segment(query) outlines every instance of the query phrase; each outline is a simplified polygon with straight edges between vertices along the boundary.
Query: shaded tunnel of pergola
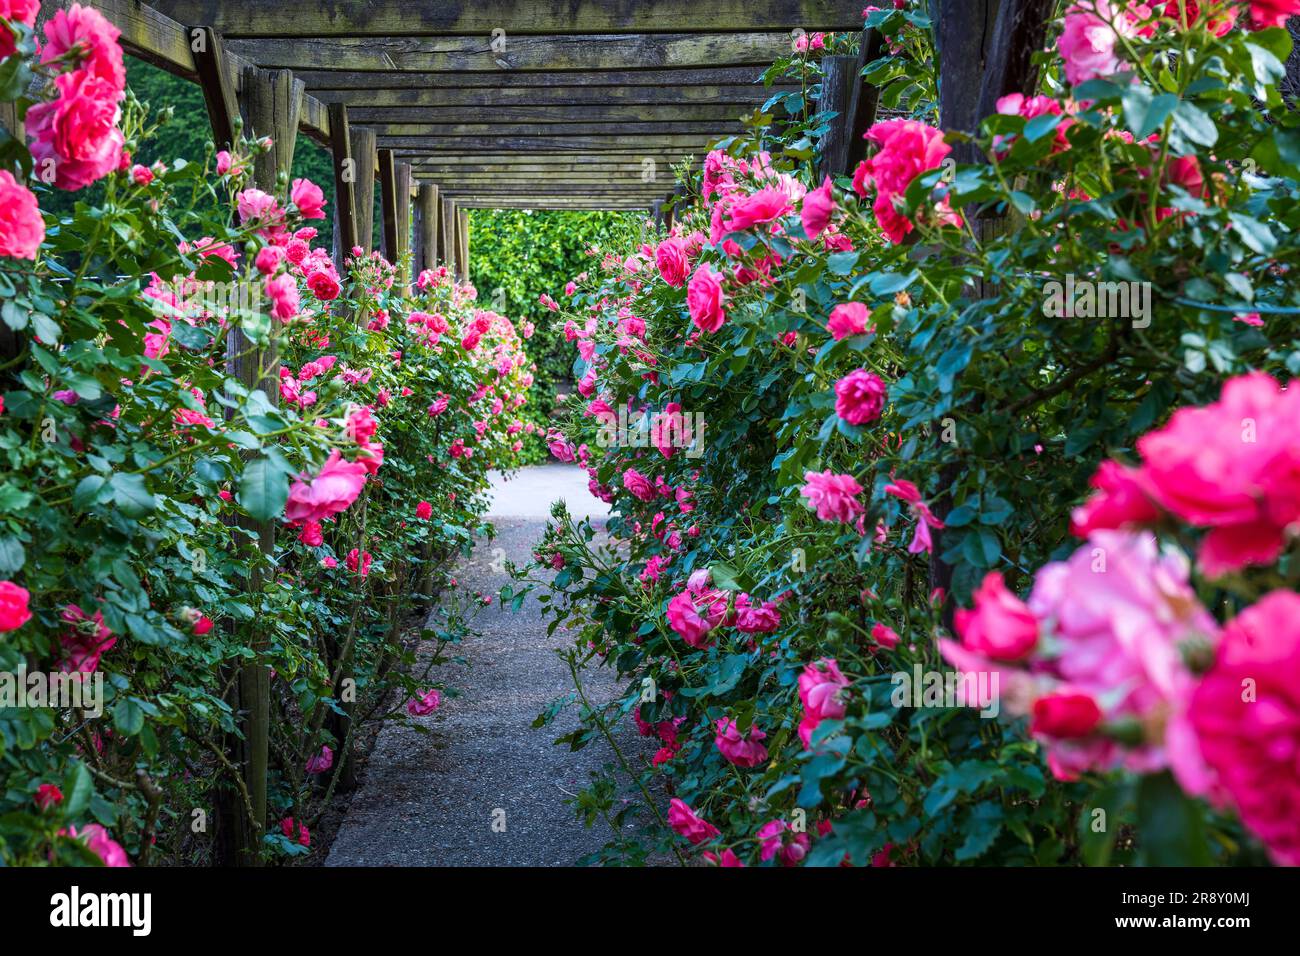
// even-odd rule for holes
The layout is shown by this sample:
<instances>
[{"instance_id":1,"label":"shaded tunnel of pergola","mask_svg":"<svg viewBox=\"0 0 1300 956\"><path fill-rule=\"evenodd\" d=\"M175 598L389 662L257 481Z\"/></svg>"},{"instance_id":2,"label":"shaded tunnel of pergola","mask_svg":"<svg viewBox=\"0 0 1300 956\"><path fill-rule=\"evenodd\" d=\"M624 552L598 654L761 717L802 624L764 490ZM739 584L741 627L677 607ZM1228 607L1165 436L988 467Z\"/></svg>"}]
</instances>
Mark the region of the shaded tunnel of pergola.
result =
<instances>
[{"instance_id":1,"label":"shaded tunnel of pergola","mask_svg":"<svg viewBox=\"0 0 1300 956\"><path fill-rule=\"evenodd\" d=\"M335 171L336 254L340 261L356 246L370 250L376 184L381 193L382 251L393 262L410 253L413 272L445 263L460 276L468 274L468 210L488 208L643 210L671 222L674 164L700 162L712 142L742 130L741 117L762 105L775 91L758 80L800 32L862 32L858 55L823 57L820 109L835 116L819 146L819 174L845 174L864 154L863 134L876 117L876 90L862 79L863 67L883 52L879 34L863 28L863 0L285 0L86 0L117 24L128 52L201 85L217 146L226 148L238 135L273 138L275 147L256 162L254 183L269 192L290 168L299 132L329 148ZM1033 77L1032 52L1039 47L1055 0L930 0L939 55L941 126L970 131L1003 93L1026 90ZM72 0L46 0L43 16Z\"/></svg>"}]
</instances>

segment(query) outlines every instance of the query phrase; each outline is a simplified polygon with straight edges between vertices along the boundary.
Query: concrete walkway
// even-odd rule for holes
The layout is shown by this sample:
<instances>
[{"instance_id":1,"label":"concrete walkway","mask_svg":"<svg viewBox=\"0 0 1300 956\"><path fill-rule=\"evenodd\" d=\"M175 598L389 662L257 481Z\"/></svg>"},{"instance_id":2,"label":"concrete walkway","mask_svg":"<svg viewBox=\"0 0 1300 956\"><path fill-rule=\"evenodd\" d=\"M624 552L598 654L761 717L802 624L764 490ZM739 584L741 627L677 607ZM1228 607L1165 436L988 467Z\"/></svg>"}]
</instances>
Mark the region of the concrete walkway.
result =
<instances>
[{"instance_id":1,"label":"concrete walkway","mask_svg":"<svg viewBox=\"0 0 1300 956\"><path fill-rule=\"evenodd\" d=\"M572 710L541 731L530 725L549 703L572 689L568 669L552 650L572 643L563 629L548 638L539 603L531 596L518 613L494 605L481 611L474 625L479 634L456 649L470 664L435 668L433 677L460 691L459 698L445 697L440 712L421 721L433 731L427 735L391 722L381 731L362 782L327 859L326 866L567 866L598 849L613 836L604 824L586 830L564 799L588 787L590 774L614 758L610 748L601 740L575 753L551 742L576 727L576 713ZM576 467L552 464L524 470L508 482L494 475L491 517L499 534L494 542L482 541L457 575L460 587L495 594L507 578L493 569L503 555L520 566L530 560L555 500L563 497L574 515L602 516L607 507L588 493L586 475ZM612 699L618 692L609 670L585 676L584 687L593 698ZM632 752L645 746L630 725L625 729ZM505 832L493 829L504 810Z\"/></svg>"}]
</instances>

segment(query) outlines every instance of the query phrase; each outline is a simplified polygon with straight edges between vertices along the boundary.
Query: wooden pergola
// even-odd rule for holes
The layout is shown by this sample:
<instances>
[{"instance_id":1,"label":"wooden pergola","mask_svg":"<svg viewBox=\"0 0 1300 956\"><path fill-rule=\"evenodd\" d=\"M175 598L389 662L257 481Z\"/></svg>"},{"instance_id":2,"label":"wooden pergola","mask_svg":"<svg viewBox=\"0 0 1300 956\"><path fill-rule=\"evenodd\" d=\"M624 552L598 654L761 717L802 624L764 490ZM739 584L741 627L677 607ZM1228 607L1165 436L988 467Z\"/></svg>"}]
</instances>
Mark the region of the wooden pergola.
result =
<instances>
[{"instance_id":1,"label":"wooden pergola","mask_svg":"<svg viewBox=\"0 0 1300 956\"><path fill-rule=\"evenodd\" d=\"M797 31L860 31L862 3L857 0L480 0L445 2L408 0L87 0L119 26L128 52L201 84L218 145L229 144L240 116L246 132L275 139L275 150L256 171L263 189L290 166L299 131L330 149L335 164L336 252L370 246L375 183L381 191L383 252L399 260L414 241L414 272L443 262L465 276L468 258L467 209L493 208L659 210L671 193L673 164L701 159L712 141L741 129L740 117L761 105L773 92L757 81L765 69L790 48Z\"/></svg>"}]
</instances>

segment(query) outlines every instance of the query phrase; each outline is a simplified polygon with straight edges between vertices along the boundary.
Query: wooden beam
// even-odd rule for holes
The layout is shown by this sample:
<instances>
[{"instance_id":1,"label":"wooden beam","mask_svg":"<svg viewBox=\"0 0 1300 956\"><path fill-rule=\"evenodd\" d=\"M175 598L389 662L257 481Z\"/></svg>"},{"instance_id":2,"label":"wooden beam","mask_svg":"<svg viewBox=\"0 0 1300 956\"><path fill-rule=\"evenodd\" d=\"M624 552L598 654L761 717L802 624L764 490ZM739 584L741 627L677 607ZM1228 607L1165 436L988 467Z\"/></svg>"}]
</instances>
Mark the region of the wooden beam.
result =
<instances>
[{"instance_id":1,"label":"wooden beam","mask_svg":"<svg viewBox=\"0 0 1300 956\"><path fill-rule=\"evenodd\" d=\"M1029 96L1037 86L1037 70L1032 57L1044 48L1048 26L1056 6L1055 0L1001 0L986 61L977 108L978 119L995 114L997 99L1017 91Z\"/></svg>"},{"instance_id":2,"label":"wooden beam","mask_svg":"<svg viewBox=\"0 0 1300 956\"><path fill-rule=\"evenodd\" d=\"M372 129L353 127L351 131L352 150L356 163L356 179L354 186L357 210L358 242L368 254L374 247L374 202L376 182L377 151L375 134Z\"/></svg>"},{"instance_id":3,"label":"wooden beam","mask_svg":"<svg viewBox=\"0 0 1300 956\"><path fill-rule=\"evenodd\" d=\"M998 0L931 0L939 77L938 82L940 127L945 130L973 131L980 118L978 114L988 39L994 31ZM972 143L956 143L952 155L957 161L963 163L980 161L979 151Z\"/></svg>"},{"instance_id":4,"label":"wooden beam","mask_svg":"<svg viewBox=\"0 0 1300 956\"><path fill-rule=\"evenodd\" d=\"M239 40L233 48L240 54L263 65L299 69L318 69L324 64L335 70L431 73L435 72L578 71L621 70L630 64L648 69L729 67L758 64L764 68L791 50L791 34L784 32L531 35L509 36L495 43L489 31L476 36L301 37Z\"/></svg>"},{"instance_id":5,"label":"wooden beam","mask_svg":"<svg viewBox=\"0 0 1300 956\"><path fill-rule=\"evenodd\" d=\"M403 286L408 286L411 279L411 264L408 260L411 240L412 198L411 194L413 182L411 167L408 162L397 162L395 168L395 186L397 238L397 262L401 263L400 275Z\"/></svg>"},{"instance_id":6,"label":"wooden beam","mask_svg":"<svg viewBox=\"0 0 1300 956\"><path fill-rule=\"evenodd\" d=\"M457 223L458 239L460 244L457 251L457 257L460 264L461 273L467 280L470 274L470 228L468 212L458 206L457 211L458 219Z\"/></svg>"},{"instance_id":7,"label":"wooden beam","mask_svg":"<svg viewBox=\"0 0 1300 956\"><path fill-rule=\"evenodd\" d=\"M848 112L851 95L852 76L856 60L853 56L836 55L824 57L821 62L823 70L822 89L817 108L818 114L833 113L834 117L818 145L817 169L816 178L819 182L826 176L839 176L846 172L848 163L849 131L850 118Z\"/></svg>"},{"instance_id":8,"label":"wooden beam","mask_svg":"<svg viewBox=\"0 0 1300 956\"><path fill-rule=\"evenodd\" d=\"M756 85L717 85L681 87L583 85L579 83L546 87L474 87L432 88L419 83L420 75L388 74L391 81L382 86L358 88L313 88L313 94L323 102L345 102L354 107L457 107L469 110L492 110L504 106L543 106L627 104L660 105L718 104L752 108L760 105L770 97L772 92ZM470 114L465 118L475 121L476 115Z\"/></svg>"},{"instance_id":9,"label":"wooden beam","mask_svg":"<svg viewBox=\"0 0 1300 956\"><path fill-rule=\"evenodd\" d=\"M757 66L666 69L632 69L634 61L621 62L618 69L583 71L531 71L513 70L409 73L403 70L367 71L323 68L329 61L323 61L297 72L312 89L422 88L429 89L500 88L529 88L578 85L616 87L643 86L681 89L702 86L761 86L762 74L770 62ZM798 87L787 78L774 83L772 89L792 89Z\"/></svg>"},{"instance_id":10,"label":"wooden beam","mask_svg":"<svg viewBox=\"0 0 1300 956\"><path fill-rule=\"evenodd\" d=\"M292 167L305 85L288 70L264 71L254 66L246 66L244 72L243 105L245 124L251 138L271 137L274 145L270 150L254 157L255 180L262 189L273 194L280 194L276 179L282 172L287 178Z\"/></svg>"},{"instance_id":11,"label":"wooden beam","mask_svg":"<svg viewBox=\"0 0 1300 956\"><path fill-rule=\"evenodd\" d=\"M353 122L378 125L403 123L434 124L456 124L471 123L495 126L606 122L630 123L687 122L711 121L717 123L735 122L738 118L737 106L729 104L605 104L543 106L531 105L498 107L490 111L468 111L462 107L431 106L427 107L378 107L356 106L349 108Z\"/></svg>"},{"instance_id":12,"label":"wooden beam","mask_svg":"<svg viewBox=\"0 0 1300 956\"><path fill-rule=\"evenodd\" d=\"M450 182L441 185L439 201L440 205L440 214L439 218L441 231L440 244L442 252L442 263L454 272L454 251L456 247L455 219L456 211L453 202L447 198L447 191L451 186Z\"/></svg>"},{"instance_id":13,"label":"wooden beam","mask_svg":"<svg viewBox=\"0 0 1300 956\"><path fill-rule=\"evenodd\" d=\"M153 0L158 9L181 22L211 24L229 36L285 37L334 34L347 36L468 35L494 36L493 30L504 30L505 52L509 52L511 36L529 34L656 33L668 27L678 32L789 31L795 28L823 31L847 31L862 28L861 5L843 0L635 0L480 0L452 3L411 3L407 0L370 0L364 3L344 3L337 0Z\"/></svg>"},{"instance_id":14,"label":"wooden beam","mask_svg":"<svg viewBox=\"0 0 1300 956\"><path fill-rule=\"evenodd\" d=\"M440 139L417 136L379 136L379 147L394 150L426 152L499 149L527 153L535 151L578 151L582 152L621 151L627 149L628 137L623 133L611 132L607 134L563 136L470 136ZM719 136L702 134L682 135L660 134L646 140L646 150L657 152L667 148L683 151L706 151Z\"/></svg>"},{"instance_id":15,"label":"wooden beam","mask_svg":"<svg viewBox=\"0 0 1300 956\"><path fill-rule=\"evenodd\" d=\"M642 200L610 199L571 197L518 198L494 196L463 197L458 201L464 209L532 209L543 210L547 209L564 210L616 210L635 211L645 215L646 203Z\"/></svg>"},{"instance_id":16,"label":"wooden beam","mask_svg":"<svg viewBox=\"0 0 1300 956\"><path fill-rule=\"evenodd\" d=\"M424 184L419 187L417 199L417 225L416 272L435 268L439 260L438 240L439 236L439 187L434 184Z\"/></svg>"},{"instance_id":17,"label":"wooden beam","mask_svg":"<svg viewBox=\"0 0 1300 956\"><path fill-rule=\"evenodd\" d=\"M397 155L411 158L414 165L432 168L459 168L471 166L508 166L513 168L523 166L621 167L625 168L642 167L648 159L661 166L681 161L692 153L680 150L633 150L586 153L543 151L528 155L494 150L486 151L452 151L421 155L408 151L397 151Z\"/></svg>"},{"instance_id":18,"label":"wooden beam","mask_svg":"<svg viewBox=\"0 0 1300 956\"><path fill-rule=\"evenodd\" d=\"M235 144L242 126L234 80L231 75L221 36L210 27L200 27L193 30L191 46L198 82L202 90L217 148L223 150L231 149Z\"/></svg>"},{"instance_id":19,"label":"wooden beam","mask_svg":"<svg viewBox=\"0 0 1300 956\"><path fill-rule=\"evenodd\" d=\"M875 122L878 110L879 88L862 78L862 70L869 64L880 58L884 52L884 37L877 29L865 29L860 39L859 54L855 65L848 111L848 147L847 170L853 170L866 158L867 150L865 134Z\"/></svg>"},{"instance_id":20,"label":"wooden beam","mask_svg":"<svg viewBox=\"0 0 1300 956\"><path fill-rule=\"evenodd\" d=\"M419 137L433 139L500 137L510 138L539 136L558 137L608 135L611 129L610 122L562 122L535 124L518 124L403 122L398 123L372 121L371 125L380 137ZM745 129L738 119L733 120L632 122L619 124L624 130L622 137L694 136L713 137L741 134Z\"/></svg>"}]
</instances>

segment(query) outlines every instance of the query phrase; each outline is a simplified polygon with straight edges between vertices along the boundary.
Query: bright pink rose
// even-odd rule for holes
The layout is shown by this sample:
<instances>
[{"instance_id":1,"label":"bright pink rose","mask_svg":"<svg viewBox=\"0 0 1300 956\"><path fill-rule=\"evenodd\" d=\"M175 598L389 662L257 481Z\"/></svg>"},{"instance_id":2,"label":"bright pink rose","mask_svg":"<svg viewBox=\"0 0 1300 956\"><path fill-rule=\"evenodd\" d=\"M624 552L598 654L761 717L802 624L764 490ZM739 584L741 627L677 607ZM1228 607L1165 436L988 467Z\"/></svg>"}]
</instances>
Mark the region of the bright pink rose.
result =
<instances>
[{"instance_id":1,"label":"bright pink rose","mask_svg":"<svg viewBox=\"0 0 1300 956\"><path fill-rule=\"evenodd\" d=\"M66 658L60 663L60 670L67 673L89 674L96 671L103 655L115 646L116 638L104 622L102 611L89 616L78 606L69 604L61 614L61 618L70 628L59 638Z\"/></svg>"},{"instance_id":2,"label":"bright pink rose","mask_svg":"<svg viewBox=\"0 0 1300 956\"><path fill-rule=\"evenodd\" d=\"M290 200L297 208L302 218L308 220L325 219L324 209L326 202L322 189L307 179L294 179L290 194Z\"/></svg>"},{"instance_id":3,"label":"bright pink rose","mask_svg":"<svg viewBox=\"0 0 1300 956\"><path fill-rule=\"evenodd\" d=\"M149 168L138 164L133 166L130 171L130 175L133 181L140 187L147 187L153 183L155 177L153 171Z\"/></svg>"},{"instance_id":4,"label":"bright pink rose","mask_svg":"<svg viewBox=\"0 0 1300 956\"><path fill-rule=\"evenodd\" d=\"M17 259L34 260L45 237L45 225L36 197L7 170L0 170L0 255Z\"/></svg>"},{"instance_id":5,"label":"bright pink rose","mask_svg":"<svg viewBox=\"0 0 1300 956\"><path fill-rule=\"evenodd\" d=\"M277 201L272 195L255 188L249 188L239 193L236 198L237 209L242 226L254 223L266 225L280 223L284 217Z\"/></svg>"},{"instance_id":6,"label":"bright pink rose","mask_svg":"<svg viewBox=\"0 0 1300 956\"><path fill-rule=\"evenodd\" d=\"M838 341L848 337L865 334L868 330L869 312L864 304L856 302L850 302L835 306L831 311L827 327L833 338Z\"/></svg>"},{"instance_id":7,"label":"bright pink rose","mask_svg":"<svg viewBox=\"0 0 1300 956\"><path fill-rule=\"evenodd\" d=\"M777 819L765 824L756 835L761 842L760 859L764 861L770 860L780 854L780 861L783 866L796 866L806 857L810 844L810 836L806 833L797 833L789 832L789 826L785 821Z\"/></svg>"},{"instance_id":8,"label":"bright pink rose","mask_svg":"<svg viewBox=\"0 0 1300 956\"><path fill-rule=\"evenodd\" d=\"M60 830L59 835L82 841L96 855L101 859L105 867L130 867L130 862L125 850L116 842L110 838L104 827L98 824L89 824L79 829L75 827Z\"/></svg>"},{"instance_id":9,"label":"bright pink rose","mask_svg":"<svg viewBox=\"0 0 1300 956\"><path fill-rule=\"evenodd\" d=\"M333 752L329 746L323 746L320 753L308 759L305 766L306 773L311 774L320 774L329 770L333 765Z\"/></svg>"},{"instance_id":10,"label":"bright pink rose","mask_svg":"<svg viewBox=\"0 0 1300 956\"><path fill-rule=\"evenodd\" d=\"M1169 19L1176 28L1188 27L1193 28L1197 26L1203 15L1202 0L1167 0L1160 11L1163 17ZM1234 27L1239 11L1234 5L1215 11L1207 25L1211 32L1218 36L1225 36ZM1293 12L1300 11L1300 4L1290 3Z\"/></svg>"},{"instance_id":11,"label":"bright pink rose","mask_svg":"<svg viewBox=\"0 0 1300 956\"><path fill-rule=\"evenodd\" d=\"M1300 13L1300 0L1250 0L1250 12L1253 29L1259 29L1285 26L1287 18Z\"/></svg>"},{"instance_id":12,"label":"bright pink rose","mask_svg":"<svg viewBox=\"0 0 1300 956\"><path fill-rule=\"evenodd\" d=\"M654 487L648 479L632 468L628 468L623 474L622 479L625 488L638 499L642 501L652 501L655 497Z\"/></svg>"},{"instance_id":13,"label":"bright pink rose","mask_svg":"<svg viewBox=\"0 0 1300 956\"><path fill-rule=\"evenodd\" d=\"M307 286L318 301L331 301L338 298L341 290L339 279L331 270L318 270L307 277Z\"/></svg>"},{"instance_id":14,"label":"bright pink rose","mask_svg":"<svg viewBox=\"0 0 1300 956\"><path fill-rule=\"evenodd\" d=\"M957 609L954 618L955 628L966 649L995 661L1019 661L1028 656L1037 645L1039 637L1039 622L1028 607L1006 588L1002 575L998 572L989 572L974 595L975 610Z\"/></svg>"},{"instance_id":15,"label":"bright pink rose","mask_svg":"<svg viewBox=\"0 0 1300 956\"><path fill-rule=\"evenodd\" d=\"M1300 747L1300 594L1275 590L1242 612L1225 627L1213 666L1193 692L1187 714L1196 747L1214 779L1211 797L1227 798L1236 808L1244 824L1263 842L1277 865L1300 866L1300 772L1296 769Z\"/></svg>"},{"instance_id":16,"label":"bright pink rose","mask_svg":"<svg viewBox=\"0 0 1300 956\"><path fill-rule=\"evenodd\" d=\"M735 599L735 626L738 631L750 634L774 632L779 626L781 620L777 605L773 602L753 603L749 594L743 592Z\"/></svg>"},{"instance_id":17,"label":"bright pink rose","mask_svg":"<svg viewBox=\"0 0 1300 956\"><path fill-rule=\"evenodd\" d=\"M296 526L310 520L318 521L346 510L358 497L364 485L367 472L364 463L343 461L339 452L335 449L319 473L309 481L304 474L291 485L285 515L286 522Z\"/></svg>"},{"instance_id":18,"label":"bright pink rose","mask_svg":"<svg viewBox=\"0 0 1300 956\"><path fill-rule=\"evenodd\" d=\"M300 298L297 285L291 275L281 274L267 279L265 285L266 292L272 303L272 313L274 317L283 321L290 321L299 314L300 304Z\"/></svg>"},{"instance_id":19,"label":"bright pink rose","mask_svg":"<svg viewBox=\"0 0 1300 956\"><path fill-rule=\"evenodd\" d=\"M872 628L871 635L878 645L887 650L891 650L899 644L901 639L897 633L893 629L881 622L877 622Z\"/></svg>"},{"instance_id":20,"label":"bright pink rose","mask_svg":"<svg viewBox=\"0 0 1300 956\"><path fill-rule=\"evenodd\" d=\"M281 830L283 835L305 847L310 847L310 831L306 825L300 823L295 826L295 820L291 817L282 818L281 825Z\"/></svg>"},{"instance_id":21,"label":"bright pink rose","mask_svg":"<svg viewBox=\"0 0 1300 956\"><path fill-rule=\"evenodd\" d=\"M832 182L827 176L821 187L808 192L804 195L801 213L801 219L805 232L810 239L816 240L829 224L835 209L835 205L832 195Z\"/></svg>"},{"instance_id":22,"label":"bright pink rose","mask_svg":"<svg viewBox=\"0 0 1300 956\"><path fill-rule=\"evenodd\" d=\"M732 718L721 718L716 721L715 745L725 759L741 768L752 768L768 760L768 750L761 742L767 735L751 723L748 736L743 736Z\"/></svg>"},{"instance_id":23,"label":"bright pink rose","mask_svg":"<svg viewBox=\"0 0 1300 956\"><path fill-rule=\"evenodd\" d=\"M407 703L408 714L412 716L426 716L435 712L440 707L440 695L437 689L429 689Z\"/></svg>"},{"instance_id":24,"label":"bright pink rose","mask_svg":"<svg viewBox=\"0 0 1300 956\"><path fill-rule=\"evenodd\" d=\"M1160 511L1153 501L1153 492L1141 469L1129 468L1115 461L1102 462L1089 484L1098 491L1083 505L1073 510L1071 518L1071 530L1077 536L1086 537L1095 530L1117 529L1154 523L1160 517Z\"/></svg>"},{"instance_id":25,"label":"bright pink rose","mask_svg":"<svg viewBox=\"0 0 1300 956\"><path fill-rule=\"evenodd\" d=\"M126 75L123 54L119 43L120 31L97 10L74 3L67 11L59 10L45 25L46 43L41 52L41 63L50 64L77 49L77 71L103 81L120 96L125 87Z\"/></svg>"},{"instance_id":26,"label":"bright pink rose","mask_svg":"<svg viewBox=\"0 0 1300 956\"><path fill-rule=\"evenodd\" d=\"M816 663L807 665L798 679L798 692L803 707L804 715L798 729L799 736L805 748L810 747L812 733L823 720L840 720L846 715L846 707L843 691L851 683L840 671L835 659L825 658Z\"/></svg>"},{"instance_id":27,"label":"bright pink rose","mask_svg":"<svg viewBox=\"0 0 1300 956\"><path fill-rule=\"evenodd\" d=\"M433 511L431 503L427 501L422 501L417 504L416 515L419 520L429 520L432 516Z\"/></svg>"},{"instance_id":28,"label":"bright pink rose","mask_svg":"<svg viewBox=\"0 0 1300 956\"><path fill-rule=\"evenodd\" d=\"M1141 437L1136 445L1144 460L1143 474L1163 508L1190 525L1211 529L1199 546L1198 565L1211 578L1250 565L1269 564L1279 556L1288 530L1300 523L1300 409L1300 388L1284 389L1265 373L1251 373L1225 382L1220 401L1203 407L1178 409L1164 428Z\"/></svg>"},{"instance_id":29,"label":"bright pink rose","mask_svg":"<svg viewBox=\"0 0 1300 956\"><path fill-rule=\"evenodd\" d=\"M860 367L838 381L835 386L837 415L851 425L861 425L877 420L881 415L888 399L888 391L883 379Z\"/></svg>"},{"instance_id":30,"label":"bright pink rose","mask_svg":"<svg viewBox=\"0 0 1300 956\"><path fill-rule=\"evenodd\" d=\"M868 187L874 185L877 194L873 207L878 224L891 242L898 243L914 229L914 224L897 209L896 200L901 203L903 195L918 176L940 167L952 148L943 141L943 132L917 120L895 119L876 123L865 136L880 148L855 171L854 187L864 197ZM952 211L945 196L932 209L939 222L951 225L961 225L961 215Z\"/></svg>"},{"instance_id":31,"label":"bright pink rose","mask_svg":"<svg viewBox=\"0 0 1300 956\"><path fill-rule=\"evenodd\" d=\"M30 28L34 26L39 8L39 0L0 0L0 18L7 20L12 24L22 24ZM16 49L12 35L8 29L0 29L0 59L4 59L14 53Z\"/></svg>"},{"instance_id":32,"label":"bright pink rose","mask_svg":"<svg viewBox=\"0 0 1300 956\"><path fill-rule=\"evenodd\" d=\"M1109 0L1082 0L1068 8L1065 13L1062 32L1056 44L1063 59L1067 81L1072 85L1078 85L1092 79L1109 76L1120 71L1125 64L1116 51L1121 45L1118 36L1133 37L1135 33L1132 23L1124 12L1122 3L1117 6Z\"/></svg>"},{"instance_id":33,"label":"bright pink rose","mask_svg":"<svg viewBox=\"0 0 1300 956\"><path fill-rule=\"evenodd\" d=\"M32 107L27 114L27 124L37 175L43 177L52 171L54 186L64 190L75 191L93 183L120 168L125 142L118 124L120 117L118 102L121 92L106 81L84 71L58 76L55 83L59 96L52 102L42 102Z\"/></svg>"},{"instance_id":34,"label":"bright pink rose","mask_svg":"<svg viewBox=\"0 0 1300 956\"><path fill-rule=\"evenodd\" d=\"M1062 690L1039 698L1034 702L1030 730L1032 734L1063 739L1081 738L1090 735L1102 721L1101 709L1090 694Z\"/></svg>"},{"instance_id":35,"label":"bright pink rose","mask_svg":"<svg viewBox=\"0 0 1300 956\"><path fill-rule=\"evenodd\" d=\"M716 827L699 817L685 802L678 798L672 798L667 817L670 826L677 834L685 838L693 845L699 845L707 842L718 836L720 832Z\"/></svg>"},{"instance_id":36,"label":"bright pink rose","mask_svg":"<svg viewBox=\"0 0 1300 956\"><path fill-rule=\"evenodd\" d=\"M47 783L40 785L34 798L35 805L42 811L63 802L64 795L58 786Z\"/></svg>"},{"instance_id":37,"label":"bright pink rose","mask_svg":"<svg viewBox=\"0 0 1300 956\"><path fill-rule=\"evenodd\" d=\"M703 263L689 281L687 288L687 300L692 322L703 331L711 333L718 331L727 319L724 307L726 298L723 292L721 274L714 270L710 264Z\"/></svg>"},{"instance_id":38,"label":"bright pink rose","mask_svg":"<svg viewBox=\"0 0 1300 956\"><path fill-rule=\"evenodd\" d=\"M773 185L761 189L750 195L736 198L731 204L728 210L730 216L722 225L726 232L732 232L746 230L758 225L765 225L794 211L789 196L780 186Z\"/></svg>"},{"instance_id":39,"label":"bright pink rose","mask_svg":"<svg viewBox=\"0 0 1300 956\"><path fill-rule=\"evenodd\" d=\"M679 238L665 238L658 246L655 253L656 264L663 279L670 287L679 288L684 285L690 272L690 261L687 242Z\"/></svg>"},{"instance_id":40,"label":"bright pink rose","mask_svg":"<svg viewBox=\"0 0 1300 956\"><path fill-rule=\"evenodd\" d=\"M810 471L805 474L805 485L800 493L814 506L819 520L851 523L865 509L857 497L864 489L851 475L833 473L828 469L820 474Z\"/></svg>"},{"instance_id":41,"label":"bright pink rose","mask_svg":"<svg viewBox=\"0 0 1300 956\"><path fill-rule=\"evenodd\" d=\"M277 246L268 245L259 250L255 260L255 265L260 273L267 276L272 275L278 271L283 260L283 250Z\"/></svg>"},{"instance_id":42,"label":"bright pink rose","mask_svg":"<svg viewBox=\"0 0 1300 956\"><path fill-rule=\"evenodd\" d=\"M727 599L724 593L715 589L689 588L673 597L667 606L667 616L670 627L691 647L702 648L709 644L708 635L725 619L727 608Z\"/></svg>"},{"instance_id":43,"label":"bright pink rose","mask_svg":"<svg viewBox=\"0 0 1300 956\"><path fill-rule=\"evenodd\" d=\"M29 610L30 595L27 590L9 581L0 581L0 633L12 632L23 626L32 616Z\"/></svg>"}]
</instances>

